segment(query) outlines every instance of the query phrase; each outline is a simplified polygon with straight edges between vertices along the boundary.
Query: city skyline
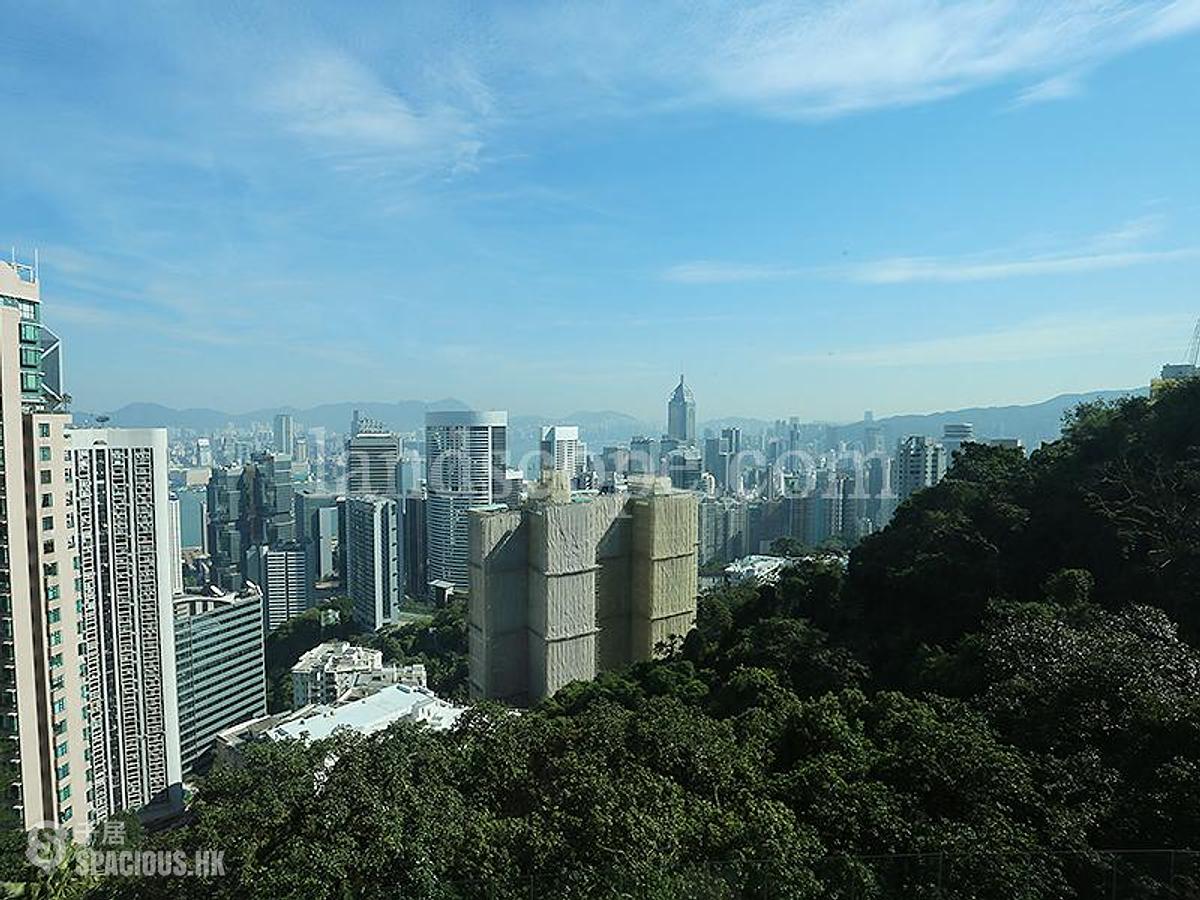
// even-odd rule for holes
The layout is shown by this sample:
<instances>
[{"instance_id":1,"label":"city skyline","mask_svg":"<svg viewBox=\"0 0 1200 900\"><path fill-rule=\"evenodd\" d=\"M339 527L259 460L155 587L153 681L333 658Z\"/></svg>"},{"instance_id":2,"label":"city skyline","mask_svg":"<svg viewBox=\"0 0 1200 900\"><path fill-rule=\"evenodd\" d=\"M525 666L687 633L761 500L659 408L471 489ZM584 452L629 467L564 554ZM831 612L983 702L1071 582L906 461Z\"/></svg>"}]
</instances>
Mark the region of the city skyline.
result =
<instances>
[{"instance_id":1,"label":"city skyline","mask_svg":"<svg viewBox=\"0 0 1200 900\"><path fill-rule=\"evenodd\" d=\"M27 258L38 248L49 321L62 331L77 409L103 410L141 401L180 406L310 405L356 398L459 397L472 406L546 413L606 407L657 420L664 388L684 369L707 418L736 414L848 421L869 407L882 414L1042 400L1057 394L1140 385L1183 351L1199 308L1188 287L1200 274L1197 96L1200 3L1008 4L845 4L696 6L685 29L668 26L677 11L624 6L528 11L492 4L380 10L352 20L315 5L285 17L275 9L14 10L12 26L22 37L0 63L0 95L22 111L22 139L2 147L5 207L18 212L0 241Z\"/></svg>"}]
</instances>

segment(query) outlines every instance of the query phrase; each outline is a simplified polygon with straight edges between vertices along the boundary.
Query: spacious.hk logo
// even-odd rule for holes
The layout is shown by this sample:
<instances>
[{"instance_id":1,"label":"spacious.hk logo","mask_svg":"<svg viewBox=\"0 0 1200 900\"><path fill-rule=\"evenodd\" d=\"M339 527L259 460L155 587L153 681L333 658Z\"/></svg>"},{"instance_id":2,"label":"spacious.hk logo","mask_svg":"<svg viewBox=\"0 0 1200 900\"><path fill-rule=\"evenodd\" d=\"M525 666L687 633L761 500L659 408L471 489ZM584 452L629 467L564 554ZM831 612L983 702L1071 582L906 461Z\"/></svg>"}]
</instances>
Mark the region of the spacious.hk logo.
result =
<instances>
[{"instance_id":1,"label":"spacious.hk logo","mask_svg":"<svg viewBox=\"0 0 1200 900\"><path fill-rule=\"evenodd\" d=\"M41 823L28 832L27 841L26 857L31 865L46 873L50 873L62 865L66 858L70 839L69 829L56 827L53 823Z\"/></svg>"},{"instance_id":2,"label":"spacious.hk logo","mask_svg":"<svg viewBox=\"0 0 1200 900\"><path fill-rule=\"evenodd\" d=\"M161 877L165 876L211 878L225 875L224 851L203 849L189 853L182 850L166 851L128 849L124 847L124 827L120 821L104 822L93 845L77 845L72 840L71 830L44 823L28 832L26 858L32 866L49 875L65 865L81 876Z\"/></svg>"}]
</instances>

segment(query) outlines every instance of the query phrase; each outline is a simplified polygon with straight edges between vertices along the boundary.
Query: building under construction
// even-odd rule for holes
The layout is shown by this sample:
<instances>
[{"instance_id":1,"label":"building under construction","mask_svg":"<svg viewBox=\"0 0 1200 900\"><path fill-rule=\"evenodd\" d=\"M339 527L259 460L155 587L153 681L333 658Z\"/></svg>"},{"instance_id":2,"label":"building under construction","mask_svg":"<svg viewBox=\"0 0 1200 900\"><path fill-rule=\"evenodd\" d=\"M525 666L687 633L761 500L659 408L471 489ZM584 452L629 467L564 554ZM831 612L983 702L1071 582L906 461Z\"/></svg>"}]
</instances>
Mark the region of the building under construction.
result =
<instances>
[{"instance_id":1,"label":"building under construction","mask_svg":"<svg viewBox=\"0 0 1200 900\"><path fill-rule=\"evenodd\" d=\"M543 484L540 494L518 509L490 508L470 511L469 533L471 591L469 604L470 684L472 699L491 698L523 706L551 695L570 681L592 679L599 672L651 658L660 643L689 632L695 620L697 589L697 501L694 494L672 490L661 478L632 485L630 493L573 496L561 482Z\"/></svg>"}]
</instances>

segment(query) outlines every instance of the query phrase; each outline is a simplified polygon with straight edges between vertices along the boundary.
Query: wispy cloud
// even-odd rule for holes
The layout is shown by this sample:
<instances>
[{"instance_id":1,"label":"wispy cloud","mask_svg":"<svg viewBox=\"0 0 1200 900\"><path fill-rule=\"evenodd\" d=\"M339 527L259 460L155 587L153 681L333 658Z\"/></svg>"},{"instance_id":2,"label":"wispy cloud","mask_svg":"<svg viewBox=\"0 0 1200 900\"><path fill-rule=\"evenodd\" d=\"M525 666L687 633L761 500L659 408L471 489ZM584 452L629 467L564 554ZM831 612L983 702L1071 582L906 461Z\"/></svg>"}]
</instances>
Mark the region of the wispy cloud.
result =
<instances>
[{"instance_id":1,"label":"wispy cloud","mask_svg":"<svg viewBox=\"0 0 1200 900\"><path fill-rule=\"evenodd\" d=\"M1036 104L1074 98L1083 93L1083 79L1079 73L1065 73L1049 77L1022 90L1013 101L1012 108L1017 109Z\"/></svg>"},{"instance_id":2,"label":"wispy cloud","mask_svg":"<svg viewBox=\"0 0 1200 900\"><path fill-rule=\"evenodd\" d=\"M956 256L902 256L882 258L848 266L843 264L796 266L777 264L748 264L707 260L687 262L669 266L658 275L662 281L687 285L712 285L802 279L834 280L865 284L942 283L988 281L1025 277L1074 274L1168 263L1200 258L1200 247L1187 247L1152 249L1139 246L1160 232L1163 226L1162 217L1151 215L1133 219L1115 228L1074 242L1065 249L1018 252L999 250Z\"/></svg>"},{"instance_id":3,"label":"wispy cloud","mask_svg":"<svg viewBox=\"0 0 1200 900\"><path fill-rule=\"evenodd\" d=\"M915 257L883 259L862 265L850 271L850 280L871 284L894 284L916 282L967 282L1050 275L1075 274L1198 258L1200 254L1198 247L1171 250L1114 252L1077 255L1057 255L1002 259L990 261L967 258L927 258Z\"/></svg>"},{"instance_id":4,"label":"wispy cloud","mask_svg":"<svg viewBox=\"0 0 1200 900\"><path fill-rule=\"evenodd\" d=\"M1091 355L1120 355L1136 352L1174 349L1191 323L1190 317L1175 315L1135 315L1103 317L1059 317L1038 319L1010 328L859 348L786 356L786 363L817 363L863 367L946 366L950 365L1031 362Z\"/></svg>"},{"instance_id":5,"label":"wispy cloud","mask_svg":"<svg viewBox=\"0 0 1200 900\"><path fill-rule=\"evenodd\" d=\"M402 169L409 166L432 167L451 173L475 169L482 145L478 124L462 109L437 99L420 109L358 61L340 51L322 50L301 55L269 79L261 93L261 103L292 133L312 142L318 150L337 159L342 165ZM483 89L473 86L476 94Z\"/></svg>"},{"instance_id":6,"label":"wispy cloud","mask_svg":"<svg viewBox=\"0 0 1200 900\"><path fill-rule=\"evenodd\" d=\"M1025 82L1024 103L1063 97L1079 90L1081 73L1120 54L1200 27L1199 0L1083 0L1043 3L917 0L859 0L802 3L780 0L732 4L691 0L650 10L643 4L563 3L536 17L536 27L524 13L500 21L520 57L544 41L547 77L595 106L640 109L692 104L732 105L780 117L821 118L943 99L986 86Z\"/></svg>"}]
</instances>

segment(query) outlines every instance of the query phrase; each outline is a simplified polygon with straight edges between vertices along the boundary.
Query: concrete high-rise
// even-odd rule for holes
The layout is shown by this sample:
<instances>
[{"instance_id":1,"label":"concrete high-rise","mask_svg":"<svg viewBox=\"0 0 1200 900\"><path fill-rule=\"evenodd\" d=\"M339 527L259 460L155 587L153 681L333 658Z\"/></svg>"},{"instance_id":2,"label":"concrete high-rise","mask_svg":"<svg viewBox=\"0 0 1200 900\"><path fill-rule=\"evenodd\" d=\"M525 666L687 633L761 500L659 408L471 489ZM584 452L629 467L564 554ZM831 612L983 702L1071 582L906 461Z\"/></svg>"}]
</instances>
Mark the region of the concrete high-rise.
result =
<instances>
[{"instance_id":1,"label":"concrete high-rise","mask_svg":"<svg viewBox=\"0 0 1200 900\"><path fill-rule=\"evenodd\" d=\"M961 450L963 444L974 442L975 438L973 423L948 423L943 426L943 437L941 442L944 448L948 467L953 464L955 454Z\"/></svg>"},{"instance_id":2,"label":"concrete high-rise","mask_svg":"<svg viewBox=\"0 0 1200 900\"><path fill-rule=\"evenodd\" d=\"M946 453L942 445L928 436L909 436L899 443L891 474L892 482L897 499L902 501L918 491L936 484L944 477L947 467Z\"/></svg>"},{"instance_id":3,"label":"concrete high-rise","mask_svg":"<svg viewBox=\"0 0 1200 900\"><path fill-rule=\"evenodd\" d=\"M81 620L75 578L78 561L73 526L72 486L65 458L65 427L71 419L64 411L58 338L43 325L38 276L33 267L0 262L0 489L0 671L0 776L6 788L0 801L0 828L26 829L45 822L65 826L86 825L90 817L84 646L78 634Z\"/></svg>"},{"instance_id":4,"label":"concrete high-rise","mask_svg":"<svg viewBox=\"0 0 1200 900\"><path fill-rule=\"evenodd\" d=\"M431 582L447 583L464 592L470 585L468 561L468 510L491 505L505 498L507 487L507 413L502 411L455 411L426 413L426 486L427 576Z\"/></svg>"},{"instance_id":5,"label":"concrete high-rise","mask_svg":"<svg viewBox=\"0 0 1200 900\"><path fill-rule=\"evenodd\" d=\"M347 594L351 600L353 616L362 628L373 631L396 621L403 592L403 567L401 557L403 550L397 501L393 498L373 496L349 497L346 504L347 520Z\"/></svg>"},{"instance_id":6,"label":"concrete high-rise","mask_svg":"<svg viewBox=\"0 0 1200 900\"><path fill-rule=\"evenodd\" d=\"M691 388L686 385L682 373L679 382L668 402L668 421L667 436L678 443L695 445L696 440L695 398Z\"/></svg>"},{"instance_id":7,"label":"concrete high-rise","mask_svg":"<svg viewBox=\"0 0 1200 900\"><path fill-rule=\"evenodd\" d=\"M347 494L352 495L394 495L398 492L397 479L397 467L401 459L402 439L398 435L382 431L360 431L347 442Z\"/></svg>"},{"instance_id":8,"label":"concrete high-rise","mask_svg":"<svg viewBox=\"0 0 1200 900\"><path fill-rule=\"evenodd\" d=\"M660 643L689 632L695 620L697 589L697 500L694 494L672 490L663 479L633 480L630 493L597 495L574 503L561 473L539 486L538 496L517 509L474 510L470 514L471 590L469 604L469 662L471 695L476 698L496 698L519 704L537 702L572 680L590 680L599 672L653 657Z\"/></svg>"},{"instance_id":9,"label":"concrete high-rise","mask_svg":"<svg viewBox=\"0 0 1200 900\"><path fill-rule=\"evenodd\" d=\"M572 426L557 425L541 427L540 450L540 464L542 472L555 471L564 472L572 481L583 470L585 461L582 455L578 427Z\"/></svg>"},{"instance_id":10,"label":"concrete high-rise","mask_svg":"<svg viewBox=\"0 0 1200 900\"><path fill-rule=\"evenodd\" d=\"M302 613L308 608L312 598L310 558L305 548L294 542L277 545L257 545L249 550L246 557L246 578L262 591L264 598L264 612L262 626L266 632L273 631L289 619Z\"/></svg>"},{"instance_id":11,"label":"concrete high-rise","mask_svg":"<svg viewBox=\"0 0 1200 900\"><path fill-rule=\"evenodd\" d=\"M335 552L338 548L339 533L338 524L338 495L301 489L294 494L294 512L297 542L306 548L310 558L311 573L316 580L324 580L334 577L337 573L335 566Z\"/></svg>"},{"instance_id":12,"label":"concrete high-rise","mask_svg":"<svg viewBox=\"0 0 1200 900\"><path fill-rule=\"evenodd\" d=\"M294 423L291 415L282 413L274 416L273 439L273 445L276 453L290 457L294 454Z\"/></svg>"},{"instance_id":13,"label":"concrete high-rise","mask_svg":"<svg viewBox=\"0 0 1200 900\"><path fill-rule=\"evenodd\" d=\"M196 763L212 745L218 733L231 726L266 714L266 686L263 621L263 595L251 588L234 595L210 589L204 593L177 597L174 601L174 624L181 766L183 777L188 776Z\"/></svg>"},{"instance_id":14,"label":"concrete high-rise","mask_svg":"<svg viewBox=\"0 0 1200 900\"><path fill-rule=\"evenodd\" d=\"M85 653L92 803L98 819L123 810L156 807L168 812L181 801L181 772L175 660L170 541L167 436L166 429L93 428L68 430L66 443L74 490Z\"/></svg>"}]
</instances>

